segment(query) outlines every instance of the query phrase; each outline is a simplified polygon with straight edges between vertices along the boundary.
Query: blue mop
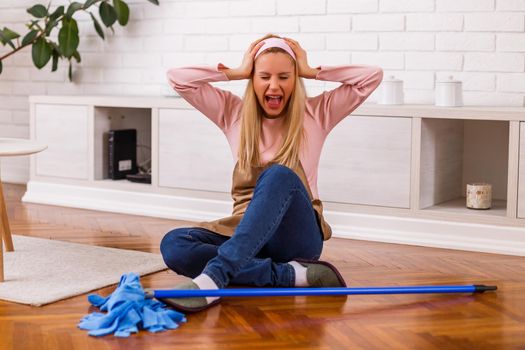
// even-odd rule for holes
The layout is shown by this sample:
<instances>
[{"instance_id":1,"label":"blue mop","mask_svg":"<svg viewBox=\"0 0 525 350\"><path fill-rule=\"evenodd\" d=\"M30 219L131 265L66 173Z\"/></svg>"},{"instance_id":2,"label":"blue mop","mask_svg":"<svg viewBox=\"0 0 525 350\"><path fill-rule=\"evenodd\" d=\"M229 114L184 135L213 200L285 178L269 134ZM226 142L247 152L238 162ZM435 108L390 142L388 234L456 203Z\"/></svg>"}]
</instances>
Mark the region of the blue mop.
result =
<instances>
[{"instance_id":1,"label":"blue mop","mask_svg":"<svg viewBox=\"0 0 525 350\"><path fill-rule=\"evenodd\" d=\"M178 328L178 323L187 322L184 315L171 309L167 309L165 305L161 302L146 298L145 293L140 283L139 276L134 273L123 274L115 291L107 297L103 297L93 294L88 296L89 302L103 311L107 311L106 313L94 312L88 315L84 316L78 325L79 329L88 330L88 335L95 336L104 336L112 333L118 337L127 337L132 333L137 333L141 328L153 333Z\"/></svg>"},{"instance_id":2,"label":"blue mop","mask_svg":"<svg viewBox=\"0 0 525 350\"><path fill-rule=\"evenodd\" d=\"M497 286L475 285L414 286L372 287L348 288L344 287L326 288L258 288L236 289L200 290L144 290L140 284L139 276L133 273L122 275L119 285L110 296L104 298L97 295L87 296L90 303L100 308L101 311L108 311L104 314L96 312L84 317L79 324L79 328L89 331L88 335L101 336L113 333L116 337L127 337L132 333L136 333L141 329L145 329L151 332L156 332L178 328L178 323L186 322L184 315L168 308L162 303L152 298L222 297L297 296L350 295L390 294L464 293L480 293L497 290Z\"/></svg>"},{"instance_id":3,"label":"blue mop","mask_svg":"<svg viewBox=\"0 0 525 350\"><path fill-rule=\"evenodd\" d=\"M486 291L493 291L497 290L497 286L476 285L445 285L441 286L407 286L385 287L360 287L356 288L338 287L310 288L260 288L238 289L191 290L146 290L146 298L177 298L200 297L251 297L270 296L274 297L279 296L305 296L348 295L392 294L420 294L443 293L482 293Z\"/></svg>"}]
</instances>

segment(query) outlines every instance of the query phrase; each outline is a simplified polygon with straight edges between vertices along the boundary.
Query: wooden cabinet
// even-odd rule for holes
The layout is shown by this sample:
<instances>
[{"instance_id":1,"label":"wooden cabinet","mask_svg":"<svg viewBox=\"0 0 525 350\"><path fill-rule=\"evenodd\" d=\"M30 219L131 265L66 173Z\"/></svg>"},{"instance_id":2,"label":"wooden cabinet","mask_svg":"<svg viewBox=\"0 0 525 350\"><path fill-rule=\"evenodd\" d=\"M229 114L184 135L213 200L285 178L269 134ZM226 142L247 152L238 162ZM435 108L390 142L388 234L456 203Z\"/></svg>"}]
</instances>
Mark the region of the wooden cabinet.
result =
<instances>
[{"instance_id":1,"label":"wooden cabinet","mask_svg":"<svg viewBox=\"0 0 525 350\"><path fill-rule=\"evenodd\" d=\"M171 109L163 108L159 110L158 138L159 148L159 187L181 188L194 190L228 192L231 190L233 164L231 152L226 138L219 128L198 111L186 109Z\"/></svg>"},{"instance_id":2,"label":"wooden cabinet","mask_svg":"<svg viewBox=\"0 0 525 350\"><path fill-rule=\"evenodd\" d=\"M409 208L410 204L411 133L411 118L394 117L377 117L352 115L338 124L327 138L323 149L319 167L318 183L320 196L324 201L356 204L403 208Z\"/></svg>"},{"instance_id":3,"label":"wooden cabinet","mask_svg":"<svg viewBox=\"0 0 525 350\"><path fill-rule=\"evenodd\" d=\"M36 155L36 168L35 170L37 175L88 180L88 152L89 154L88 145L88 106L79 105L38 104L35 107L35 138L43 143L48 144L48 149L44 152Z\"/></svg>"}]
</instances>

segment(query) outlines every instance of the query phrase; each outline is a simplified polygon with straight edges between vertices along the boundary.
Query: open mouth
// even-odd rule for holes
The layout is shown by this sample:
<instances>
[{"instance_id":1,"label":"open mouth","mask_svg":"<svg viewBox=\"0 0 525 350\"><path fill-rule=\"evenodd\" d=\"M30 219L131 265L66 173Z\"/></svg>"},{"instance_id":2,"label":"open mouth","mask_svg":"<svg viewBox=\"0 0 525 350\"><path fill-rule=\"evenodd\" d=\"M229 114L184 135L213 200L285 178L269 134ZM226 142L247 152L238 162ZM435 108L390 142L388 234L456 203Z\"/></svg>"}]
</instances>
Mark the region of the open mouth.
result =
<instances>
[{"instance_id":1,"label":"open mouth","mask_svg":"<svg viewBox=\"0 0 525 350\"><path fill-rule=\"evenodd\" d=\"M280 108L282 103L283 97L282 95L265 95L265 98L267 106L271 109L278 109Z\"/></svg>"}]
</instances>

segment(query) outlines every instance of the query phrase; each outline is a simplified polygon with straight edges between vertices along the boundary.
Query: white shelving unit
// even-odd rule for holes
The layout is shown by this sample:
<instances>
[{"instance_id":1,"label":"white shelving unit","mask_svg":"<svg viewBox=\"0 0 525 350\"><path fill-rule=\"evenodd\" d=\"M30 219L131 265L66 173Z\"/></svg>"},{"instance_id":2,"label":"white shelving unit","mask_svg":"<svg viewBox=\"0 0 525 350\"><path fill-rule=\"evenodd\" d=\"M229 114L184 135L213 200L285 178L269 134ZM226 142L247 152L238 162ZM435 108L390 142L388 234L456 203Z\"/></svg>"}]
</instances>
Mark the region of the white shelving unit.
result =
<instances>
[{"instance_id":1,"label":"white shelving unit","mask_svg":"<svg viewBox=\"0 0 525 350\"><path fill-rule=\"evenodd\" d=\"M320 161L318 179L319 193L325 208L325 215L336 236L361 239L491 252L525 255L525 140L519 134L525 134L525 107L469 107L451 108L420 105L383 106L365 104L338 125L327 138ZM49 149L34 157L31 166L31 178L24 201L197 221L214 219L231 214L231 173L233 166L232 155L226 138L213 123L180 98L171 97L155 98L128 96L31 96L31 137L49 145ZM107 179L107 152L105 138L107 131L116 128L137 128L139 148L137 152L139 163L151 159L152 184L140 184ZM472 210L465 207L465 183L481 181L493 183L493 207L488 210Z\"/></svg>"}]
</instances>

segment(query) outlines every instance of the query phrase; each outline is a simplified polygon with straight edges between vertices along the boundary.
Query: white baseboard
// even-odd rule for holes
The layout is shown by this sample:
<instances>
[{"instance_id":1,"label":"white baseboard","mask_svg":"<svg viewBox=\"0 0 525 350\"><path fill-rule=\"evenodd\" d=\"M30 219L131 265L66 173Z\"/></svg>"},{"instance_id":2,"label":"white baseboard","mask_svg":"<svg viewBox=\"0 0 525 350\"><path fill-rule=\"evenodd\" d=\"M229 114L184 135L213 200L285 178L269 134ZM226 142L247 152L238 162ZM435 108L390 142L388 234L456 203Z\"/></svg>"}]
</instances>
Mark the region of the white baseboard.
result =
<instances>
[{"instance_id":1,"label":"white baseboard","mask_svg":"<svg viewBox=\"0 0 525 350\"><path fill-rule=\"evenodd\" d=\"M112 212L182 220L195 221L213 220L231 212L232 204L228 202L219 200L176 196L141 192L128 191L91 187L28 181L27 190L21 201L27 202L54 205Z\"/></svg>"},{"instance_id":2,"label":"white baseboard","mask_svg":"<svg viewBox=\"0 0 525 350\"><path fill-rule=\"evenodd\" d=\"M503 254L525 256L525 228L497 225L474 224L459 222L450 222L426 219L419 219L350 213L332 212L328 211L325 215L328 222L332 224L335 237L372 241L413 245L471 251Z\"/></svg>"},{"instance_id":3,"label":"white baseboard","mask_svg":"<svg viewBox=\"0 0 525 350\"><path fill-rule=\"evenodd\" d=\"M444 248L493 253L525 256L525 229L518 227L476 224L457 222L444 222L436 220L420 219L331 211L325 210L325 219L332 225L334 237ZM227 201L137 192L29 181L27 191L22 200L28 202L63 206L173 219L195 221L213 220L231 214L232 203Z\"/></svg>"}]
</instances>

